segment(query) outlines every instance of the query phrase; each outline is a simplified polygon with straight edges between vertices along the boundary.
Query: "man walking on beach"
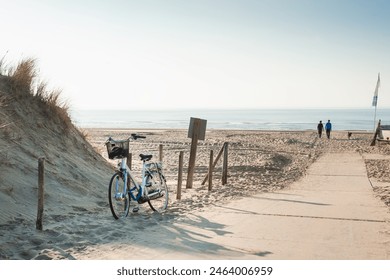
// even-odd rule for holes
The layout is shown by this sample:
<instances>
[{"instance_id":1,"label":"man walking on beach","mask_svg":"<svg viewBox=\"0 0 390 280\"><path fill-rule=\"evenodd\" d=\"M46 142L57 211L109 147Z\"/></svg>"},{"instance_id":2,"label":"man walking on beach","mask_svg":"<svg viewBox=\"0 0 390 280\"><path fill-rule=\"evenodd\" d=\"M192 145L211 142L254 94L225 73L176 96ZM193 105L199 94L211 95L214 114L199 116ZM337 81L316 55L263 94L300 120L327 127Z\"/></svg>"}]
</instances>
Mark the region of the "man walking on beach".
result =
<instances>
[{"instance_id":1,"label":"man walking on beach","mask_svg":"<svg viewBox=\"0 0 390 280\"><path fill-rule=\"evenodd\" d=\"M328 139L330 139L330 135L332 128L332 123L331 125L330 121L329 119L325 126L326 134Z\"/></svg>"},{"instance_id":2,"label":"man walking on beach","mask_svg":"<svg viewBox=\"0 0 390 280\"><path fill-rule=\"evenodd\" d=\"M321 120L317 126L318 134L319 138L321 138L323 129L324 129L324 127L322 123L322 122Z\"/></svg>"}]
</instances>

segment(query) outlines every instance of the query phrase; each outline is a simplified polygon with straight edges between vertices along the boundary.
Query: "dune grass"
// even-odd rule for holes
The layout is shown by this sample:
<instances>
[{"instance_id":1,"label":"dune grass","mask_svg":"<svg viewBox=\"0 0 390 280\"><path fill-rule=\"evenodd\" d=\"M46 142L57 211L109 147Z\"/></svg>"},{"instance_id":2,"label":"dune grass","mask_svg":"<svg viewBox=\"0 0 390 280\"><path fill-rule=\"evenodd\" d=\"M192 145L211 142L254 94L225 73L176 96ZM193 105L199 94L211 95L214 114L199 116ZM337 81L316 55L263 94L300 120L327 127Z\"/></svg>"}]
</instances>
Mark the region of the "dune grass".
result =
<instances>
[{"instance_id":1,"label":"dune grass","mask_svg":"<svg viewBox=\"0 0 390 280\"><path fill-rule=\"evenodd\" d=\"M54 120L58 119L66 130L72 126L72 122L69 113L69 104L61 98L62 91L59 89L49 89L48 84L45 82L39 80L37 67L36 66L36 60L31 58L24 59L18 63L15 67L6 65L4 57L0 61L0 74L4 75L8 78L13 98L19 98L30 97L44 107L44 111L46 115L47 119ZM0 106L2 106L1 102Z\"/></svg>"},{"instance_id":2,"label":"dune grass","mask_svg":"<svg viewBox=\"0 0 390 280\"><path fill-rule=\"evenodd\" d=\"M26 59L21 61L15 68L10 68L8 72L9 72L8 76L10 77L10 81L13 92L19 92L23 94L34 94L33 89L35 81L37 77L37 71L35 65L35 60L30 58L31 59Z\"/></svg>"}]
</instances>

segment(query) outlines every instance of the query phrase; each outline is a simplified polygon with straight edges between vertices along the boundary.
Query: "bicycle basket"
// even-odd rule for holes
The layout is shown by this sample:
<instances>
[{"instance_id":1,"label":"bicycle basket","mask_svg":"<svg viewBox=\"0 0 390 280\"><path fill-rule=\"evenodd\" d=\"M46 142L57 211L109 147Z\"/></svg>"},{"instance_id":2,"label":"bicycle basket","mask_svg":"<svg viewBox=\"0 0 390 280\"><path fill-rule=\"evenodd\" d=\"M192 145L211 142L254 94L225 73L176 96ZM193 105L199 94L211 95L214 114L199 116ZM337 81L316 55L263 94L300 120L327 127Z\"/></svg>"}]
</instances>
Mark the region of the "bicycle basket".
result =
<instances>
[{"instance_id":1,"label":"bicycle basket","mask_svg":"<svg viewBox=\"0 0 390 280\"><path fill-rule=\"evenodd\" d=\"M125 140L119 141L109 140L111 141L106 142L107 151L109 159L122 159L120 158L128 157L127 156L129 152L129 140Z\"/></svg>"}]
</instances>

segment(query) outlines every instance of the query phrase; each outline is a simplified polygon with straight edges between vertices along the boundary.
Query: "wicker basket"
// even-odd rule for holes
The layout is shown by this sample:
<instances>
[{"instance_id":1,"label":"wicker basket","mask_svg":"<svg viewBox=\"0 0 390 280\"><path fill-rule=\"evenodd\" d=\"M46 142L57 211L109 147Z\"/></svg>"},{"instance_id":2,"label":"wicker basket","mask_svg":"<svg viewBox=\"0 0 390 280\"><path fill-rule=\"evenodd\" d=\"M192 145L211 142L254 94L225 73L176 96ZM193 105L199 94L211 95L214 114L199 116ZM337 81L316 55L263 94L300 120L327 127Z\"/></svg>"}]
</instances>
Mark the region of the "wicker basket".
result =
<instances>
[{"instance_id":1,"label":"wicker basket","mask_svg":"<svg viewBox=\"0 0 390 280\"><path fill-rule=\"evenodd\" d=\"M129 150L129 140L116 141L114 140L110 140L106 142L107 151L109 159L120 159L128 156Z\"/></svg>"}]
</instances>

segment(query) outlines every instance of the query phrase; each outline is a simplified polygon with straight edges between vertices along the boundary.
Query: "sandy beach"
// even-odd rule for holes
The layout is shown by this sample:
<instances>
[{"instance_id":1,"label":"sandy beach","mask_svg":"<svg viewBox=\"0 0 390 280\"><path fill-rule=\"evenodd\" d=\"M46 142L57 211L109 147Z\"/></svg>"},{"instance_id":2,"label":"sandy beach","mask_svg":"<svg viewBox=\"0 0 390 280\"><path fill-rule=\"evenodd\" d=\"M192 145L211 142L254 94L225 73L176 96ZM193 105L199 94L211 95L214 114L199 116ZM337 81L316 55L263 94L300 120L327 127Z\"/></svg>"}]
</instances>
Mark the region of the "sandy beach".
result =
<instances>
[{"instance_id":1,"label":"sandy beach","mask_svg":"<svg viewBox=\"0 0 390 280\"><path fill-rule=\"evenodd\" d=\"M317 271L312 263L304 263L302 271L311 270L311 279L380 279L390 274L390 30L390 1L268 1L264 0L194 1L94 1L93 5L80 1L21 1L2 1L0 14L3 24L0 48L0 274L4 279L22 278L35 279L28 267L31 263L39 273L49 272L47 277L86 279L114 278L122 268L150 260L152 264L204 261L220 261L220 270L227 263L250 261L258 267L269 261L291 261L324 260L324 267ZM169 194L168 207L159 213L153 210L151 199L130 200L129 215L118 219L111 211L111 198L122 202L124 192L112 190L110 180L117 178L118 160L109 160L105 143L111 137L116 140L126 140L134 133L147 137L130 143L132 180L144 181L145 189L153 198ZM139 154L154 156L152 161L160 161L169 192L163 192L152 171L141 179L142 163ZM56 266L96 261L117 263L97 276L88 272L65 277L67 271L83 272L81 268ZM199 140L194 165L190 164L192 145L188 127L206 128L205 139ZM275 265L274 277L305 279L295 264L283 271ZM216 162L212 177L212 189L207 179L212 154L216 158L224 146L227 153ZM388 270L379 277L375 277L380 270L353 261L381 261ZM342 275L340 270L325 261L351 260L347 266L353 273ZM227 276L226 269L219 277L238 279L256 275L231 273ZM201 124L192 126L194 117L202 119ZM373 134L377 128L383 132L381 136ZM11 276L1 273L4 266ZM186 177L193 167L193 178ZM182 186L180 199L178 185Z\"/></svg>"},{"instance_id":2,"label":"sandy beach","mask_svg":"<svg viewBox=\"0 0 390 280\"><path fill-rule=\"evenodd\" d=\"M0 259L129 259L131 255L116 255L115 250L107 251L123 234L127 235L126 240L131 243L132 235L149 237L148 228L161 224L168 225L179 219L212 209L213 204L235 201L255 194L267 192L272 193L282 189L287 189L295 182L304 177L308 168L320 157L325 154L340 152L356 152L362 155L365 161L368 176L373 184L373 192L384 205L390 205L390 146L386 144L369 145L372 139L372 133L354 133L349 140L346 131L337 131L332 133L332 139L318 138L315 131L254 131L208 130L204 141L199 141L193 188L185 189L185 182L191 141L186 130L162 130L86 129L87 139L92 146L102 157L107 159L104 143L110 136L116 139L124 139L132 133L138 133L147 137L131 143L130 150L133 156L132 165L135 174L139 173L141 163L138 158L138 153L151 153L156 160L159 156L159 145L163 145L163 166L170 192L170 201L167 211L163 214L153 214L146 204L141 205L141 211L121 220L114 220L109 209L107 197L107 186L117 161L109 161L112 167L100 172L90 191L86 190L76 195L70 191L74 187L62 180L63 196L61 192L57 192L57 197L48 196L44 216L44 231L35 230L36 203L31 202L24 210L28 213L22 213L18 207L7 209L7 215L3 213L0 234L2 242L0 249ZM208 192L207 185L200 185L207 173L210 150L214 150L214 155L219 152L225 142L229 143L227 184L223 186L221 182L222 160L218 162L213 178L213 190ZM179 152L184 151L184 167L182 199L176 200ZM178 238L176 231L166 231L163 238L169 241ZM82 165L69 167L73 170L78 169L82 175ZM166 254L165 259L176 259L174 255ZM227 258L241 258L235 255Z\"/></svg>"}]
</instances>

